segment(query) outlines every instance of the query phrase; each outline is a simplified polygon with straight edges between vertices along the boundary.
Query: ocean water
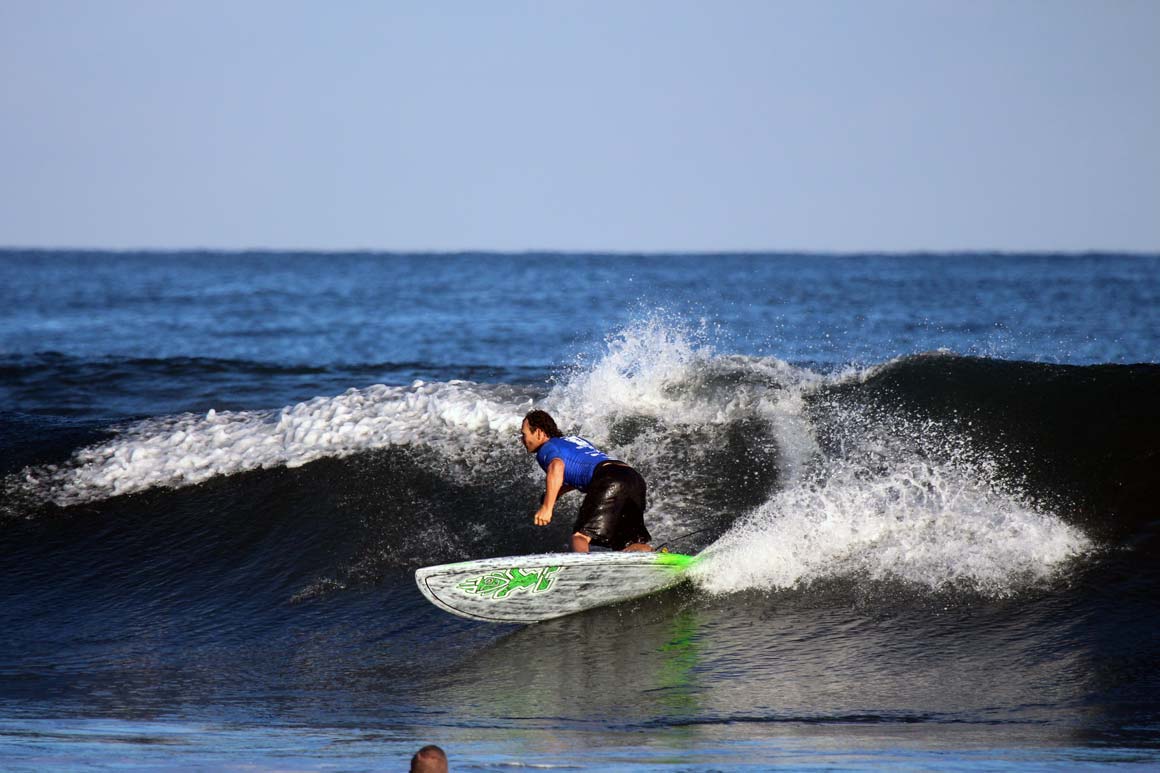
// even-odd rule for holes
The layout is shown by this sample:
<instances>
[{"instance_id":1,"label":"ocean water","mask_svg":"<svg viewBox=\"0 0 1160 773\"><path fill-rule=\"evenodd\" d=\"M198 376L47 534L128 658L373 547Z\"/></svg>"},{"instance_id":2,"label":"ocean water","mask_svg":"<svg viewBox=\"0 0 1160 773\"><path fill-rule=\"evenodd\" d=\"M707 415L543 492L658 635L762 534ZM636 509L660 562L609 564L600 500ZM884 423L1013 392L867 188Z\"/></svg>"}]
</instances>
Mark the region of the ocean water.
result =
<instances>
[{"instance_id":1,"label":"ocean water","mask_svg":"<svg viewBox=\"0 0 1160 773\"><path fill-rule=\"evenodd\" d=\"M589 770L928 769L992 770L1160 766L1160 255L461 255L4 252L0 254L0 759L5 770L96 769L399 770L427 742L444 747L455 771L533 767ZM460 559L561 550L579 501L563 499L549 528L531 524L544 476L515 439L521 417L534 404L639 468L650 484L649 526L658 544L705 555L688 584L653 597L532 626L487 625L452 617L426 603L413 584L416 567Z\"/></svg>"}]
</instances>

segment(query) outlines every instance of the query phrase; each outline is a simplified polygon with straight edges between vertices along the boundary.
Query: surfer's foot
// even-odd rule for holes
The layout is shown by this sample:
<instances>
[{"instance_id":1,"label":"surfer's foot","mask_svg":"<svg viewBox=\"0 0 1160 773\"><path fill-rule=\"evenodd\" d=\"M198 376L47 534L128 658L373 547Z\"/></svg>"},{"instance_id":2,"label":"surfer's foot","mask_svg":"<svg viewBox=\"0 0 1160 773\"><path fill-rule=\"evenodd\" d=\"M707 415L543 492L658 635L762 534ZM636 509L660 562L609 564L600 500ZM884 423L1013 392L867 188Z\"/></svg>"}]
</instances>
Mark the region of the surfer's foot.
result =
<instances>
[{"instance_id":1,"label":"surfer's foot","mask_svg":"<svg viewBox=\"0 0 1160 773\"><path fill-rule=\"evenodd\" d=\"M649 552L654 551L650 544L643 543L632 543L625 547L623 552Z\"/></svg>"}]
</instances>

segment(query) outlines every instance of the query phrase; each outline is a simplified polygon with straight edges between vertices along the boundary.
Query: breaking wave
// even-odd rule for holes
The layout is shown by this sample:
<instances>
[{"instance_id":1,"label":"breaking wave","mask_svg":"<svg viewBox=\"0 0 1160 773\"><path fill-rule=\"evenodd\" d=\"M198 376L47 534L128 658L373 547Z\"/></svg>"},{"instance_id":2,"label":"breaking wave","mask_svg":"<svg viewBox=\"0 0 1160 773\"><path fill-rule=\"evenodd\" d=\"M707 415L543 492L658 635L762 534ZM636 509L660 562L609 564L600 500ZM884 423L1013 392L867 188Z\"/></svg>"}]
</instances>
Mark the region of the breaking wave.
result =
<instances>
[{"instance_id":1,"label":"breaking wave","mask_svg":"<svg viewBox=\"0 0 1160 773\"><path fill-rule=\"evenodd\" d=\"M1160 372L1157 366L1056 366L936 354L908 357L863 370L824 374L773 358L719 353L706 330L652 318L615 333L591 362L579 361L547 384L485 384L457 380L363 387L270 411L220 411L153 418L110 428L113 437L76 449L64 463L29 466L3 480L4 511L33 520L45 509L92 505L158 490L180 497L208 482L245 489L256 471L292 471L318 480L296 487L308 500L282 502L287 513L326 510L336 491L362 484L364 460L375 458L375 517L345 512L352 530L366 533L347 566L412 565L497 551L541 552L554 547L517 515L532 506L540 474L514 440L520 419L533 404L552 410L565 430L580 432L641 469L650 485L649 525L657 540L683 551L706 550L697 582L710 593L791 588L838 576L905 582L927 588L967 587L989 595L1005 595L1050 579L1105 538L1129 537L1151 519L1152 477ZM1060 442L1060 422L1079 420L1074 440ZM337 466L342 474L311 472L320 461ZM411 524L406 538L394 536L401 523ZM497 503L495 490L515 500Z\"/></svg>"}]
</instances>

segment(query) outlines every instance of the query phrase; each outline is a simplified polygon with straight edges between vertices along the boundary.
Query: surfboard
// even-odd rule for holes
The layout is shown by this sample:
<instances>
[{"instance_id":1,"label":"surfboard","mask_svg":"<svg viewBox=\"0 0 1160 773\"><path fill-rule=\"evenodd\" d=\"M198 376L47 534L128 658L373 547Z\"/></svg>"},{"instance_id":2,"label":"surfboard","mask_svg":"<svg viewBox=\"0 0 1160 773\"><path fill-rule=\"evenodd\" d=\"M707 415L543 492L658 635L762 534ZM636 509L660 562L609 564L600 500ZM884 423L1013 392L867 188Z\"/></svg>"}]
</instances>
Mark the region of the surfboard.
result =
<instances>
[{"instance_id":1,"label":"surfboard","mask_svg":"<svg viewBox=\"0 0 1160 773\"><path fill-rule=\"evenodd\" d=\"M510 623L535 623L651 594L679 584L697 557L663 552L595 552L591 553L554 553L494 558L419 568L415 576L419 590L434 605L450 613L473 620Z\"/></svg>"}]
</instances>

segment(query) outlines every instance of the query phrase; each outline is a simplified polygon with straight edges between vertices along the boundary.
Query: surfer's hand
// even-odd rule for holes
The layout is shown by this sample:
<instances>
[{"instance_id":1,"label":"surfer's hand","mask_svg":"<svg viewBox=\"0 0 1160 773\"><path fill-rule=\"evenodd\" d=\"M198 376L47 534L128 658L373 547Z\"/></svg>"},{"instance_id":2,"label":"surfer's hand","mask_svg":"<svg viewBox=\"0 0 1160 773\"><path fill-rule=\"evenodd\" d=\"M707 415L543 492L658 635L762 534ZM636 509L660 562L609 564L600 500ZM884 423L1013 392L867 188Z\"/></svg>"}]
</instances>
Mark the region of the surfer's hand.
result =
<instances>
[{"instance_id":1,"label":"surfer's hand","mask_svg":"<svg viewBox=\"0 0 1160 773\"><path fill-rule=\"evenodd\" d=\"M536 513L534 517L535 526L544 526L550 523L553 515L552 510L544 507L541 507Z\"/></svg>"}]
</instances>

